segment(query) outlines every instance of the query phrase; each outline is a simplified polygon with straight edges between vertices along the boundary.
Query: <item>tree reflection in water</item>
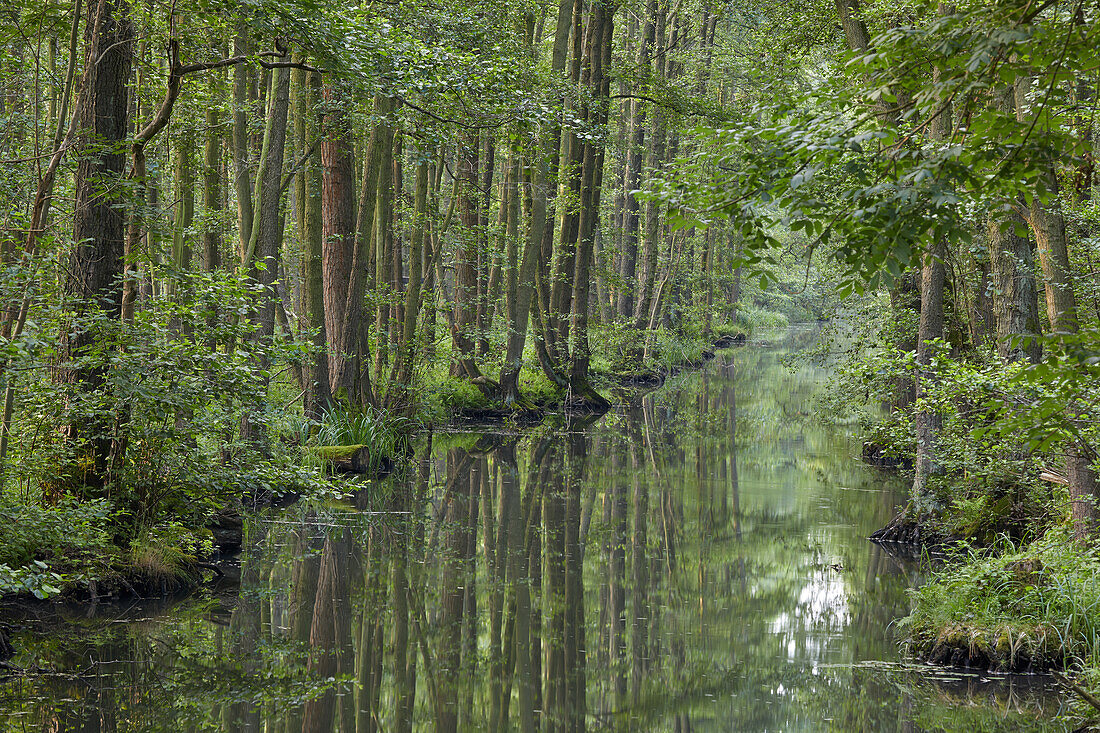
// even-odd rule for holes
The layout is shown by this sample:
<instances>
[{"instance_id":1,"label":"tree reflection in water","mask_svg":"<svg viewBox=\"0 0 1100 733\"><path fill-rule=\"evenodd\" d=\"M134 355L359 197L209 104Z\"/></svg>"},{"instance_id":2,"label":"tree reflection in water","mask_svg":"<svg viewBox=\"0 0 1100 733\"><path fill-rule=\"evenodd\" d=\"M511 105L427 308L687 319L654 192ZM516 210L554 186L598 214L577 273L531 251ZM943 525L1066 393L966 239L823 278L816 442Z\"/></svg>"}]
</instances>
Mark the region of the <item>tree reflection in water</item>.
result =
<instances>
[{"instance_id":1,"label":"tree reflection in water","mask_svg":"<svg viewBox=\"0 0 1100 733\"><path fill-rule=\"evenodd\" d=\"M405 475L362 486L353 505L298 506L251 517L238 576L190 597L85 617L75 608L61 624L18 619L16 666L39 671L4 680L0 709L8 729L119 731L143 730L314 731L510 730L571 733L584 730L1006 730L1047 729L1059 701L1039 684L961 677L936 680L900 664L889 623L907 610L905 592L916 572L864 539L891 516L898 497L890 479L863 467L849 434L812 420L812 394L824 376L820 368L780 366L781 346L725 352L703 372L678 377L659 391L595 420L569 419L529 434L426 435Z\"/></svg>"}]
</instances>

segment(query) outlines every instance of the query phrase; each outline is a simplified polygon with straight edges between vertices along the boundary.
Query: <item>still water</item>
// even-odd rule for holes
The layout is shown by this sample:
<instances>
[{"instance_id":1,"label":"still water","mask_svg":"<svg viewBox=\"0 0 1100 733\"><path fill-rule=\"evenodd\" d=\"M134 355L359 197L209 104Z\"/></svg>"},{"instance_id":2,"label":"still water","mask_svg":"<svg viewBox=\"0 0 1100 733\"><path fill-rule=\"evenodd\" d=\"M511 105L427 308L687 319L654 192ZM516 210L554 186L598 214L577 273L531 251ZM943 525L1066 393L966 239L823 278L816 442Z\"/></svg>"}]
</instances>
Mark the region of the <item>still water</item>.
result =
<instances>
[{"instance_id":1,"label":"still water","mask_svg":"<svg viewBox=\"0 0 1100 733\"><path fill-rule=\"evenodd\" d=\"M353 501L268 511L246 519L245 548L230 575L184 598L95 609L68 609L9 620L18 652L10 664L25 671L0 681L2 730L97 731L407 731L411 730L898 731L1069 730L1057 720L1064 704L1044 678L1008 678L944 673L903 661L892 622L908 612L907 588L917 581L918 568L865 540L891 517L905 491L898 481L859 462L859 445L847 430L814 420L814 393L826 384L826 369L783 357L813 343L813 332L794 329L772 341L722 352L705 369L673 378L661 389L592 421L562 419L532 431L425 435L405 475L358 485Z\"/></svg>"}]
</instances>

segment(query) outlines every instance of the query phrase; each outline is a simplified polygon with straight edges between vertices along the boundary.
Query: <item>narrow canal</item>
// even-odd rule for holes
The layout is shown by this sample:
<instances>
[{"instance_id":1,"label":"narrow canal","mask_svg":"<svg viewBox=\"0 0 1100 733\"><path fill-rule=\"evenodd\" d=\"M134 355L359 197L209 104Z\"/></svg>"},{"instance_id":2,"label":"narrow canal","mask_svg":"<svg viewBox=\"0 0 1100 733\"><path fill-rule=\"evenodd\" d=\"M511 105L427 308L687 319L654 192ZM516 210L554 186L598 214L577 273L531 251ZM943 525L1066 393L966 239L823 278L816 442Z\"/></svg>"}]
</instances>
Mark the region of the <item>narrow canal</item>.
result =
<instances>
[{"instance_id":1,"label":"narrow canal","mask_svg":"<svg viewBox=\"0 0 1100 733\"><path fill-rule=\"evenodd\" d=\"M244 551L230 576L183 598L10 617L16 669L0 683L0 716L5 730L160 731L654 730L665 731L981 731L1060 730L1061 702L1045 678L1009 678L941 672L902 661L893 622L908 612L907 588L917 580L916 564L893 557L865 538L889 519L905 492L898 480L862 465L852 433L814 419L814 393L825 385L826 369L782 358L813 343L813 333L795 328L772 341L721 352L704 370L679 375L657 391L591 422L563 420L531 431L436 434L421 440L408 474L359 486L354 500L268 511L246 519Z\"/></svg>"}]
</instances>

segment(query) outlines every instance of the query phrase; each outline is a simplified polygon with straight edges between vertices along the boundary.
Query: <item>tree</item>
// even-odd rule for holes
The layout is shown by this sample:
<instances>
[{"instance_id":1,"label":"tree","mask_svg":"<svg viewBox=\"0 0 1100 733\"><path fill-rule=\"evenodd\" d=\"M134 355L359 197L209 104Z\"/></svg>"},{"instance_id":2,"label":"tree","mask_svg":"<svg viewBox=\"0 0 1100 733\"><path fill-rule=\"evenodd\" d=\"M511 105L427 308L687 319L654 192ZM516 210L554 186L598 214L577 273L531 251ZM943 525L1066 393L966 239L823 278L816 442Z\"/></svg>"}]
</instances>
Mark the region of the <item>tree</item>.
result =
<instances>
[{"instance_id":1,"label":"tree","mask_svg":"<svg viewBox=\"0 0 1100 733\"><path fill-rule=\"evenodd\" d=\"M92 393L106 387L105 355L96 352L110 322L121 317L125 213L121 182L126 160L124 146L128 129L129 97L127 85L131 67L133 30L124 0L99 0L93 12L88 13L85 34L85 71L77 101L79 131L76 145L82 153L75 177L76 198L73 228L74 244L66 270L64 293L75 309L66 331L62 334L57 379L75 388L65 435L74 452L68 479L95 492L103 489L110 481L112 466L116 469L122 461L125 444L115 436L102 414L88 414L79 403L79 395Z\"/></svg>"}]
</instances>

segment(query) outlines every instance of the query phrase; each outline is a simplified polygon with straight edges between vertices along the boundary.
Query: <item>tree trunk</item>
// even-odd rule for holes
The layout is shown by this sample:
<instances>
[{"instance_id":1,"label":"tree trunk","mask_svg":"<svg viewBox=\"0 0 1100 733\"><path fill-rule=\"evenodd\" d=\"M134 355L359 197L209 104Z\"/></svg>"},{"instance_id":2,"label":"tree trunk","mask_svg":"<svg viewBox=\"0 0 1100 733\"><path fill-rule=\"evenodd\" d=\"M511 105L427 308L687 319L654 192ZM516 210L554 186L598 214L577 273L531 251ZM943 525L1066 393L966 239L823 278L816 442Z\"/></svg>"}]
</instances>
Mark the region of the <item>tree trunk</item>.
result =
<instances>
[{"instance_id":1,"label":"tree trunk","mask_svg":"<svg viewBox=\"0 0 1100 733\"><path fill-rule=\"evenodd\" d=\"M578 233L572 299L572 320L570 350L570 401L598 409L605 409L611 404L593 389L589 382L590 345L588 339L588 315L594 238L598 229L604 156L603 146L590 142L583 145L583 163L580 187L581 216L578 222ZM604 69L604 62L610 60L614 5L595 4L592 9L587 36L587 66L582 80L591 91L594 102L585 105L584 116L593 127L598 129L606 127L609 78Z\"/></svg>"},{"instance_id":2,"label":"tree trunk","mask_svg":"<svg viewBox=\"0 0 1100 733\"><path fill-rule=\"evenodd\" d=\"M354 337L358 325L345 320L345 307L357 273L352 272L352 262L354 258L356 218L354 140L347 105L352 104L346 83L335 80L325 84L323 91L326 112L323 119L320 152L322 168L321 201L321 248L325 333L332 347L329 358L329 383L332 394L346 401L354 401L357 372L352 351L358 346Z\"/></svg>"},{"instance_id":3,"label":"tree trunk","mask_svg":"<svg viewBox=\"0 0 1100 733\"><path fill-rule=\"evenodd\" d=\"M124 142L128 131L129 94L127 86L131 69L133 31L124 0L99 0L94 12L89 12L85 35L85 75L77 103L79 119L77 150L81 152L74 180L75 194L73 248L69 257L64 286L65 295L75 300L79 318L98 313L109 320L121 317L125 217L120 180L125 164ZM103 416L72 414L63 434L76 450L72 480L97 491L109 481L109 464L121 465L123 442L115 443L113 457L107 422ZM74 328L61 335L57 380L81 391L93 391L106 387L106 366L75 366L94 346L96 328Z\"/></svg>"},{"instance_id":4,"label":"tree trunk","mask_svg":"<svg viewBox=\"0 0 1100 733\"><path fill-rule=\"evenodd\" d=\"M222 228L221 217L224 206L222 184L222 126L219 109L216 104L211 104L205 115L206 128L204 146L203 173L203 208L205 216L205 223L200 258L203 271L212 272L221 267ZM209 79L209 87L213 95L218 88L218 77L212 74Z\"/></svg>"},{"instance_id":5,"label":"tree trunk","mask_svg":"<svg viewBox=\"0 0 1100 733\"><path fill-rule=\"evenodd\" d=\"M176 171L177 193L172 245L172 262L175 272L171 275L169 289L173 298L177 297L179 277L190 267L193 256L193 249L190 231L194 223L195 181L193 160L195 151L194 129L185 129L180 133L177 148Z\"/></svg>"},{"instance_id":6,"label":"tree trunk","mask_svg":"<svg viewBox=\"0 0 1100 733\"><path fill-rule=\"evenodd\" d=\"M428 163L422 158L416 168L414 203L415 216L412 228L411 247L409 254L409 278L404 309L401 340L395 355L394 375L390 382L388 404L408 408L411 398L412 382L417 350L417 324L421 303L423 271L422 267L428 215Z\"/></svg>"},{"instance_id":7,"label":"tree trunk","mask_svg":"<svg viewBox=\"0 0 1100 733\"><path fill-rule=\"evenodd\" d=\"M370 321L369 315L363 312L363 292L373 292L377 287L377 264L381 247L375 230L385 148L392 147L393 132L386 117L394 111L396 104L391 98L375 97L374 110L383 119L374 127L368 144L363 167L356 226L356 237L351 269L351 283L343 309L343 318L348 327L345 333L351 342L340 347L354 359L351 366L356 372L357 397L360 404L376 404L368 367L370 359L367 331ZM330 340L330 347L334 352L338 346ZM338 308L340 304L332 303L331 307Z\"/></svg>"},{"instance_id":8,"label":"tree trunk","mask_svg":"<svg viewBox=\"0 0 1100 733\"><path fill-rule=\"evenodd\" d=\"M1040 182L1050 202L1045 204L1037 194L1032 197L1029 209L1029 222L1035 235L1043 277L1048 319L1053 333L1066 335L1077 334L1079 327L1076 298L1074 293L1068 254L1065 221L1059 202L1059 185L1057 173L1051 166L1042 171ZM1067 448L1066 468L1073 514L1074 532L1078 539L1084 540L1095 536L1100 518L1100 484L1092 467L1093 450L1082 441L1070 438ZM1016 87L1017 116L1022 121L1028 119L1025 93L1029 85L1026 80L1020 80ZM1072 422L1078 421L1077 408L1071 404L1067 409L1067 417Z\"/></svg>"},{"instance_id":9,"label":"tree trunk","mask_svg":"<svg viewBox=\"0 0 1100 733\"><path fill-rule=\"evenodd\" d=\"M463 133L460 145L457 187L454 195L458 196L459 217L462 228L460 248L455 265L455 287L454 322L452 332L452 340L456 355L458 373L469 379L482 377L475 360L474 329L476 325L478 285L478 254L479 230L481 225L480 198L478 194L479 150L479 137L477 131Z\"/></svg>"},{"instance_id":10,"label":"tree trunk","mask_svg":"<svg viewBox=\"0 0 1100 733\"><path fill-rule=\"evenodd\" d=\"M1021 216L1007 203L1002 210L991 214L988 223L990 259L995 324L998 354L1007 361L1026 360L1036 364L1041 357L1041 347L1037 339L1040 333L1037 294L1032 258L1032 247L1027 237L1020 234L1018 229L1027 226Z\"/></svg>"},{"instance_id":11,"label":"tree trunk","mask_svg":"<svg viewBox=\"0 0 1100 733\"><path fill-rule=\"evenodd\" d=\"M299 324L305 328L313 330L311 344L316 352L307 357L303 366L304 391L303 410L306 417L315 420L320 419L331 400L329 356L324 351L328 342L325 320L324 277L324 256L322 214L323 166L319 144L309 155L303 170L297 176L295 190L297 229L301 247ZM297 69L294 73L294 109L295 131L298 147L303 153L309 151L318 128L313 108L319 96L320 76Z\"/></svg>"},{"instance_id":12,"label":"tree trunk","mask_svg":"<svg viewBox=\"0 0 1100 733\"><path fill-rule=\"evenodd\" d=\"M656 200L652 199L646 202L645 215L645 240L637 275L635 310L633 314L635 328L639 330L647 327L656 279L660 234L660 224L661 204ZM666 155L667 124L664 111L655 106L652 117L653 130L648 144L646 168L656 172L663 166ZM666 77L667 66L666 41L667 7L662 0L656 20L655 35L656 77L661 80Z\"/></svg>"},{"instance_id":13,"label":"tree trunk","mask_svg":"<svg viewBox=\"0 0 1100 733\"><path fill-rule=\"evenodd\" d=\"M251 317L256 326L253 338L260 343L268 343L275 336L276 298L275 282L279 267L282 237L281 188L289 105L290 69L280 68L272 71L273 78L269 86L269 100L267 117L254 193L256 206L251 235L243 264L248 268L249 277L258 287L258 293ZM241 437L266 452L266 432L263 427L253 422L250 414L246 413L242 419ZM266 357L260 357L260 370L266 369ZM266 390L266 378L263 383Z\"/></svg>"},{"instance_id":14,"label":"tree trunk","mask_svg":"<svg viewBox=\"0 0 1100 733\"><path fill-rule=\"evenodd\" d=\"M250 153L249 136L250 122L248 116L252 69L246 64L238 64L234 70L232 154L234 171L234 186L238 208L239 239L238 244L238 257L243 261L250 241L254 217L250 165ZM242 20L238 28L237 35L234 40L234 55L244 55L251 52L247 27Z\"/></svg>"},{"instance_id":15,"label":"tree trunk","mask_svg":"<svg viewBox=\"0 0 1100 733\"><path fill-rule=\"evenodd\" d=\"M616 302L616 312L621 321L633 317L640 217L640 204L634 193L640 188L642 165L645 154L646 108L645 101L639 98L633 101L631 116L623 194L624 200L622 252L619 273L622 282ZM647 0L645 22L636 62L638 70L644 73L650 69L652 49L656 35L657 0Z\"/></svg>"},{"instance_id":16,"label":"tree trunk","mask_svg":"<svg viewBox=\"0 0 1100 733\"><path fill-rule=\"evenodd\" d=\"M944 262L947 250L946 239L936 232L931 249L924 254L921 273L921 305L916 357L917 368L916 395L918 401L928 397L933 376L928 371L936 351L933 341L944 337L944 311L943 306L946 272ZM938 503L930 491L929 477L943 471L937 459L936 447L943 418L930 404L920 405L914 419L917 446L916 450L912 496L919 515L939 509ZM936 109L931 128L931 138L944 145L951 135L952 105L948 103ZM939 69L933 76L938 81Z\"/></svg>"},{"instance_id":17,"label":"tree trunk","mask_svg":"<svg viewBox=\"0 0 1100 733\"><path fill-rule=\"evenodd\" d=\"M932 250L924 255L921 276L921 306L917 345L917 366L916 395L917 399L927 398L932 377L927 370L935 353L935 348L931 342L943 336L944 321L943 298L945 275L944 264L945 248L943 240L938 238ZM936 444L942 420L938 412L929 405L918 409L914 419L917 443L914 480L912 494L919 512L923 513L938 508L929 491L928 480L930 476L941 471L936 459Z\"/></svg>"}]
</instances>

